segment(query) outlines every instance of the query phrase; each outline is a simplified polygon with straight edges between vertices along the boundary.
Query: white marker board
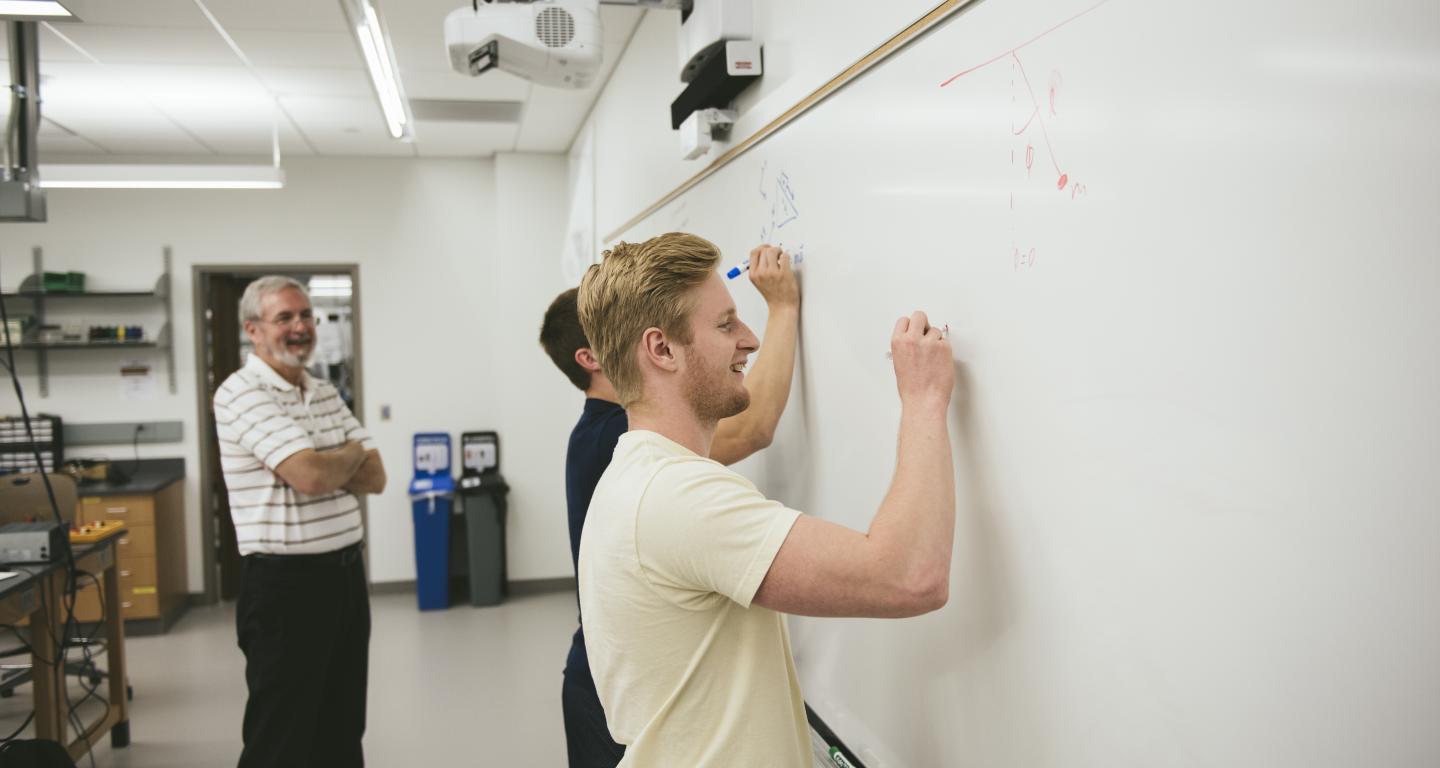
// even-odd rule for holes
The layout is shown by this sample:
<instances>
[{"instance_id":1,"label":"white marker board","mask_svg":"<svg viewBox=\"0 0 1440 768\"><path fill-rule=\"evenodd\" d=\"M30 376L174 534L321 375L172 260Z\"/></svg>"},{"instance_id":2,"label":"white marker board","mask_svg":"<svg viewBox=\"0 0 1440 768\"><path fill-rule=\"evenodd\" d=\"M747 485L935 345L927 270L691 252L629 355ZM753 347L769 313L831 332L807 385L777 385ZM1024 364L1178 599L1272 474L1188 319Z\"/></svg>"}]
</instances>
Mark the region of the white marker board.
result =
<instances>
[{"instance_id":1,"label":"white marker board","mask_svg":"<svg viewBox=\"0 0 1440 768\"><path fill-rule=\"evenodd\" d=\"M679 228L714 239L735 263L762 238L805 252L801 360L792 400L774 446L742 467L772 497L863 531L890 482L899 409L886 348L894 318L918 308L951 327L961 384L951 416L959 505L950 604L938 613L908 621L795 619L792 636L807 701L874 767L1417 766L1440 760L1440 319L1440 151L1440 6L1412 0L1369 3L986 0L958 13L622 235L628 241ZM764 303L737 280L742 316L762 331Z\"/></svg>"}]
</instances>

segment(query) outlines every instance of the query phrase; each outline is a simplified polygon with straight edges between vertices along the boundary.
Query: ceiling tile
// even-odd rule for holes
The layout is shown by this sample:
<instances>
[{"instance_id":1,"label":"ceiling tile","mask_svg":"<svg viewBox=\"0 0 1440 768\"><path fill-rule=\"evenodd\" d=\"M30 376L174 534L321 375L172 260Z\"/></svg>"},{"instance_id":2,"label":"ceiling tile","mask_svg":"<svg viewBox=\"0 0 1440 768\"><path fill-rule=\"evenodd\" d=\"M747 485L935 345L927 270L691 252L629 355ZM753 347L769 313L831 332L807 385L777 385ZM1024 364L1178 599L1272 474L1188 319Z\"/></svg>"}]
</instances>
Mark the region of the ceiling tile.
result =
<instances>
[{"instance_id":1,"label":"ceiling tile","mask_svg":"<svg viewBox=\"0 0 1440 768\"><path fill-rule=\"evenodd\" d=\"M508 152L514 149L518 128L513 124L442 122L425 122L416 124L417 147L421 157L480 157L492 155L498 151Z\"/></svg>"},{"instance_id":2,"label":"ceiling tile","mask_svg":"<svg viewBox=\"0 0 1440 768\"><path fill-rule=\"evenodd\" d=\"M282 67L259 69L260 76L272 93L281 98L291 96L369 96L373 93L368 76L360 69L325 68L317 67Z\"/></svg>"},{"instance_id":3,"label":"ceiling tile","mask_svg":"<svg viewBox=\"0 0 1440 768\"><path fill-rule=\"evenodd\" d=\"M282 30L229 30L232 38L256 68L299 67L327 67L363 69L363 58L355 38L342 30L329 32Z\"/></svg>"},{"instance_id":4,"label":"ceiling tile","mask_svg":"<svg viewBox=\"0 0 1440 768\"><path fill-rule=\"evenodd\" d=\"M591 107L591 99L583 98L572 94L556 93L548 89L538 89L528 102L520 124L520 137L516 149L520 151L549 152L564 152L568 150Z\"/></svg>"},{"instance_id":5,"label":"ceiling tile","mask_svg":"<svg viewBox=\"0 0 1440 768\"><path fill-rule=\"evenodd\" d=\"M606 47L605 53L608 58L613 51L618 55L631 37L646 12L643 8L632 6L604 5L600 10ZM676 34L679 34L677 16Z\"/></svg>"},{"instance_id":6,"label":"ceiling tile","mask_svg":"<svg viewBox=\"0 0 1440 768\"><path fill-rule=\"evenodd\" d=\"M46 158L61 154L106 154L105 148L90 141L60 124L47 119L42 120L38 137L39 152L42 158Z\"/></svg>"},{"instance_id":7,"label":"ceiling tile","mask_svg":"<svg viewBox=\"0 0 1440 768\"><path fill-rule=\"evenodd\" d=\"M108 65L127 64L160 64L173 66L200 64L235 64L237 59L233 52L212 28L156 28L79 24L65 31L67 36L101 62ZM57 40L50 45L64 45Z\"/></svg>"},{"instance_id":8,"label":"ceiling tile","mask_svg":"<svg viewBox=\"0 0 1440 768\"><path fill-rule=\"evenodd\" d=\"M86 25L125 25L147 27L172 27L211 28L193 0L88 0L83 9L82 22ZM81 25L73 22L62 22L55 25L63 31Z\"/></svg>"},{"instance_id":9,"label":"ceiling tile","mask_svg":"<svg viewBox=\"0 0 1440 768\"><path fill-rule=\"evenodd\" d=\"M39 154L43 161L48 162L49 158L59 155L92 155L103 156L109 154L105 149L81 137L69 134L59 133L55 135L40 137L38 144Z\"/></svg>"},{"instance_id":10,"label":"ceiling tile","mask_svg":"<svg viewBox=\"0 0 1440 768\"><path fill-rule=\"evenodd\" d=\"M350 126L362 129L373 127L381 131L384 127L383 116L376 99L368 96L293 96L281 98L281 103L289 114L305 128L308 124Z\"/></svg>"},{"instance_id":11,"label":"ceiling tile","mask_svg":"<svg viewBox=\"0 0 1440 768\"><path fill-rule=\"evenodd\" d=\"M479 77L472 77L447 70L406 71L402 76L406 97L413 99L438 99L461 100L506 101L524 100L532 87L529 82L508 73L497 71L488 72Z\"/></svg>"},{"instance_id":12,"label":"ceiling tile","mask_svg":"<svg viewBox=\"0 0 1440 768\"><path fill-rule=\"evenodd\" d=\"M100 147L108 154L211 154L211 149L197 141L174 124L158 116L142 120L131 121L121 125L99 119L80 117L73 119L58 118L58 122L80 137Z\"/></svg>"},{"instance_id":13,"label":"ceiling tile","mask_svg":"<svg viewBox=\"0 0 1440 768\"><path fill-rule=\"evenodd\" d=\"M402 0L395 2L377 2L377 7L393 45L397 62L403 74L413 70L449 70L449 59L445 48L443 26L445 17L451 12L468 4L467 0Z\"/></svg>"},{"instance_id":14,"label":"ceiling tile","mask_svg":"<svg viewBox=\"0 0 1440 768\"><path fill-rule=\"evenodd\" d=\"M200 111L207 114L239 116L259 110L269 110L271 102L269 91L244 67L234 64L227 66L163 67L154 66L136 67L109 67L109 71L133 94L172 114L177 111L193 112Z\"/></svg>"},{"instance_id":15,"label":"ceiling tile","mask_svg":"<svg viewBox=\"0 0 1440 768\"><path fill-rule=\"evenodd\" d=\"M329 31L345 30L346 26L345 16L338 0L202 0L225 29L233 35L242 30Z\"/></svg>"},{"instance_id":16,"label":"ceiling tile","mask_svg":"<svg viewBox=\"0 0 1440 768\"><path fill-rule=\"evenodd\" d=\"M273 122L267 117L257 116L244 120L231 119L223 117L182 115L173 116L176 123L206 145L219 152L216 141L223 141L231 144L242 143L249 147L244 153L253 154L271 154L274 131L282 125L284 120Z\"/></svg>"},{"instance_id":17,"label":"ceiling tile","mask_svg":"<svg viewBox=\"0 0 1440 768\"><path fill-rule=\"evenodd\" d=\"M273 152L272 126L268 121L251 121L243 123L233 123L217 120L183 120L184 129L195 136L218 155L227 158L216 162L261 163L269 162ZM278 128L282 165L285 158L293 156L306 156L314 154L307 142L290 123L282 118L273 128Z\"/></svg>"},{"instance_id":18,"label":"ceiling tile","mask_svg":"<svg viewBox=\"0 0 1440 768\"><path fill-rule=\"evenodd\" d=\"M325 131L309 133L311 141L321 155L332 156L380 156L411 157L415 156L416 150L414 144L393 140L382 130L361 134L353 134Z\"/></svg>"},{"instance_id":19,"label":"ceiling tile","mask_svg":"<svg viewBox=\"0 0 1440 768\"><path fill-rule=\"evenodd\" d=\"M252 132L233 130L226 126L199 126L191 124L186 126L221 156L252 156L258 158L270 158L272 151L272 139L267 125L262 136ZM295 156L307 156L312 154L309 148L298 136L291 132L288 139L283 132L280 143L282 166L286 157Z\"/></svg>"}]
</instances>

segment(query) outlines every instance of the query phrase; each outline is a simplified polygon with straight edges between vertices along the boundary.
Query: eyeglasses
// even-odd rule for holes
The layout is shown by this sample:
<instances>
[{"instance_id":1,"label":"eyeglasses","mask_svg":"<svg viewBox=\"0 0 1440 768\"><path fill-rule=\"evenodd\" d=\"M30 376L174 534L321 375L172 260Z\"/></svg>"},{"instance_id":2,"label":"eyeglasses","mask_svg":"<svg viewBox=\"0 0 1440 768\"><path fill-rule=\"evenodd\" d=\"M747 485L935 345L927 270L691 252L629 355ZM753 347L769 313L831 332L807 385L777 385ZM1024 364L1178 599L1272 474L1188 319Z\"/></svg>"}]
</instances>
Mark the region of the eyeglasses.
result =
<instances>
[{"instance_id":1,"label":"eyeglasses","mask_svg":"<svg viewBox=\"0 0 1440 768\"><path fill-rule=\"evenodd\" d=\"M304 310L297 315L289 312L282 312L273 319L269 320L256 320L259 322L273 325L283 328L292 327L297 321L305 327L315 327L324 323L324 315L316 315L310 310Z\"/></svg>"}]
</instances>

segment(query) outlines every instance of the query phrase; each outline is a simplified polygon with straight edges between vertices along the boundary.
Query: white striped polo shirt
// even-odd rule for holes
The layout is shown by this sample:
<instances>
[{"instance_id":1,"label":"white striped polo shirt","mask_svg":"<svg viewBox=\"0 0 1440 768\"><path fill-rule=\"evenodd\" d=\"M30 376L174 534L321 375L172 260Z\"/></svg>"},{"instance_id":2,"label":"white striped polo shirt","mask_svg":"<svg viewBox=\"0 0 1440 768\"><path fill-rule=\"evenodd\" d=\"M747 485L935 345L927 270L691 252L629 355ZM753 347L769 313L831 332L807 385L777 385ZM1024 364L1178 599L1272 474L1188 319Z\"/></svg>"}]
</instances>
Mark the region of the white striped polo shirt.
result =
<instances>
[{"instance_id":1,"label":"white striped polo shirt","mask_svg":"<svg viewBox=\"0 0 1440 768\"><path fill-rule=\"evenodd\" d=\"M214 408L220 455L240 554L301 554L334 551L363 539L359 497L343 489L324 495L306 495L289 486L273 470L286 459L305 448L320 451L338 448L348 441L360 441L368 451L375 448L374 442L343 402L332 384L304 373L304 389L289 383L258 356L251 354L245 366L228 377L214 395Z\"/></svg>"}]
</instances>

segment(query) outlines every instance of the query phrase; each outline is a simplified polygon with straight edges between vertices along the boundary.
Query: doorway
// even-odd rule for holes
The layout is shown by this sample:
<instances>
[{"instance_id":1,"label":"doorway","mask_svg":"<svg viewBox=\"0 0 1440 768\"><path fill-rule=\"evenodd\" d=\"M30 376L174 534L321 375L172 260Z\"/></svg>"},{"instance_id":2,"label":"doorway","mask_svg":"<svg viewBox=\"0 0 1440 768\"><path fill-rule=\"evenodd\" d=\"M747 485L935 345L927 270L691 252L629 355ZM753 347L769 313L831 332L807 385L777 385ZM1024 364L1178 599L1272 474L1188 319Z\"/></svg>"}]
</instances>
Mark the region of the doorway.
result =
<instances>
[{"instance_id":1,"label":"doorway","mask_svg":"<svg viewBox=\"0 0 1440 768\"><path fill-rule=\"evenodd\" d=\"M360 309L358 299L358 266L351 264L251 266L195 265L193 271L196 319L196 362L201 452L200 495L205 603L234 599L238 594L241 564L219 454L212 405L214 393L227 377L242 367L252 348L239 318L239 301L248 284L263 275L284 275L308 286L316 315L323 320L316 330L316 345L309 371L312 376L332 382L349 409L363 422L360 352ZM360 497L362 521L368 531L368 512L365 498Z\"/></svg>"}]
</instances>

